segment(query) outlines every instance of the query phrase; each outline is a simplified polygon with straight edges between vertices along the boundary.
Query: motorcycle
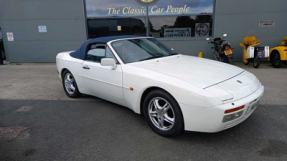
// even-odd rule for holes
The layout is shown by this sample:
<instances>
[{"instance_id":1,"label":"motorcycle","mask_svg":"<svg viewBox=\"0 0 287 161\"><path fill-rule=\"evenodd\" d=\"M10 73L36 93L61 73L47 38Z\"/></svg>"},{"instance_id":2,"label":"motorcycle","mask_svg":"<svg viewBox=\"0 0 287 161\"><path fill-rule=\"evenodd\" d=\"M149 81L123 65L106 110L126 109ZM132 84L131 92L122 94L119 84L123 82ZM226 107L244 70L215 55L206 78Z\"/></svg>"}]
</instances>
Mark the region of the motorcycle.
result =
<instances>
[{"instance_id":1,"label":"motorcycle","mask_svg":"<svg viewBox=\"0 0 287 161\"><path fill-rule=\"evenodd\" d=\"M228 35L224 33L223 38L217 37L219 38L209 39L211 38L206 38L207 41L211 40L211 41L207 43L210 43L214 45L215 46L210 48L213 49L215 49L214 54L215 60L227 63L232 64L233 54L233 50L236 48L231 48L230 44L228 43L224 43L226 40L223 39Z\"/></svg>"},{"instance_id":2,"label":"motorcycle","mask_svg":"<svg viewBox=\"0 0 287 161\"><path fill-rule=\"evenodd\" d=\"M258 68L260 66L261 60L261 59L265 57L268 58L269 56L269 46L261 47L256 46L260 44L260 41L255 38L257 37L253 36L248 36L244 38L244 40L239 44L244 48L243 51L243 61L245 65L249 65L250 62L253 62L253 66L254 68Z\"/></svg>"}]
</instances>

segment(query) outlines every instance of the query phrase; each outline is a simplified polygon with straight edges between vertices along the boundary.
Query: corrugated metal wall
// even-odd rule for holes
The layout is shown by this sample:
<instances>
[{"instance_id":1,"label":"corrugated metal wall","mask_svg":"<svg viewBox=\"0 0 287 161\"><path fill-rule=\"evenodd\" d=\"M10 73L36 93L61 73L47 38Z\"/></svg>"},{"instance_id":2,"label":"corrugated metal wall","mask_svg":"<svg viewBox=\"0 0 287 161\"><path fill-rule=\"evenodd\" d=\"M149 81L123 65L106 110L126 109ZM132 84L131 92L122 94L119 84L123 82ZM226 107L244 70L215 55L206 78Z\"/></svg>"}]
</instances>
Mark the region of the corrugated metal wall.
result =
<instances>
[{"instance_id":1,"label":"corrugated metal wall","mask_svg":"<svg viewBox=\"0 0 287 161\"><path fill-rule=\"evenodd\" d=\"M55 57L58 52L77 49L86 39L86 33L84 5L82 0L2 0L0 6L2 18L2 25L3 33L9 32L13 32L14 36L14 42L8 42L6 36L4 39L4 43L7 54L8 61L15 62L55 62ZM38 28L39 25L47 25L47 33L39 33Z\"/></svg>"},{"instance_id":2,"label":"corrugated metal wall","mask_svg":"<svg viewBox=\"0 0 287 161\"><path fill-rule=\"evenodd\" d=\"M1 24L4 37L4 42L8 61L15 62L55 62L55 57L58 52L73 50L77 49L86 39L86 30L84 6L83 0L0 0L0 11L2 19ZM216 0L215 12L214 33L215 36L221 36L226 32L228 35L227 40L231 43L232 47L236 47L235 53L236 55L235 60L242 61L242 48L238 45L243 39L248 31L254 31L253 34L261 41L261 45L275 46L280 44L281 39L287 36L287 23L286 19L287 15L287 0L250 0L246 1L238 0ZM182 38L180 39L159 39L164 43L175 49L178 53L197 56L198 52L202 51L207 58L213 58L213 51L205 39L190 39ZM275 27L259 27L259 20L276 20ZM5 35L8 32L13 32L15 41L9 43ZM38 33L38 25L46 25L48 33Z\"/></svg>"}]
</instances>

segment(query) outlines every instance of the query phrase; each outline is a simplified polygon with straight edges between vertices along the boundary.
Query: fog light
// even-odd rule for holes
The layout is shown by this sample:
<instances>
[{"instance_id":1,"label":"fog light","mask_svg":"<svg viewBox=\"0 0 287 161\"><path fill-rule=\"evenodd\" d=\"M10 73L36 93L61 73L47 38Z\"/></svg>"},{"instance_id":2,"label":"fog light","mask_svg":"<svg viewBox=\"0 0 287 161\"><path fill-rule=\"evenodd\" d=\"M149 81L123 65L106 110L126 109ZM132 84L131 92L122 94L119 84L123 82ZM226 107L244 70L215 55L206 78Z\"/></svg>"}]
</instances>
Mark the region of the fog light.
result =
<instances>
[{"instance_id":1,"label":"fog light","mask_svg":"<svg viewBox=\"0 0 287 161\"><path fill-rule=\"evenodd\" d=\"M223 117L223 122L222 120L223 123L226 122L236 119L242 116L243 112L244 111L241 111L236 113L228 115L227 115Z\"/></svg>"}]
</instances>

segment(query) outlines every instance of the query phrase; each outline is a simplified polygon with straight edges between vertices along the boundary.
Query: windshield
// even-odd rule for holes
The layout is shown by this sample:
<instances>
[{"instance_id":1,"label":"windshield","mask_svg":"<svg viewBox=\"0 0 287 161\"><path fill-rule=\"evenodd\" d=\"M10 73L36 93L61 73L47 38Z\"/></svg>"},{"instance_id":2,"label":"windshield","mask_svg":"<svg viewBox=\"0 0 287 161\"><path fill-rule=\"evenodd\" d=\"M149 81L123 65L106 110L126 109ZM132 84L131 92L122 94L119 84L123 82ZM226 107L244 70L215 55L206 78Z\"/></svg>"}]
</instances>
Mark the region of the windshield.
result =
<instances>
[{"instance_id":1,"label":"windshield","mask_svg":"<svg viewBox=\"0 0 287 161\"><path fill-rule=\"evenodd\" d=\"M177 54L173 49L171 49L155 39L151 38L143 38L141 39L134 39L122 40L114 42L111 44L121 59L124 63L131 63L136 62L143 61L156 58L164 57Z\"/></svg>"}]
</instances>

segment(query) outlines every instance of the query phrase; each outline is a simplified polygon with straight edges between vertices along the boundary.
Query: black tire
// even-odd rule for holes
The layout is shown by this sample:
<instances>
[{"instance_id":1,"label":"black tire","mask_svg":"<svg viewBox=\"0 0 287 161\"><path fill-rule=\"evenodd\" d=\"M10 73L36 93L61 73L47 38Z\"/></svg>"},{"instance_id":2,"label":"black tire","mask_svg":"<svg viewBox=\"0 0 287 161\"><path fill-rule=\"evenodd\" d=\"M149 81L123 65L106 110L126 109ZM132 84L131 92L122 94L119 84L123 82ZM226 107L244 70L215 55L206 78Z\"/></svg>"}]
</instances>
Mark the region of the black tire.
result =
<instances>
[{"instance_id":1,"label":"black tire","mask_svg":"<svg viewBox=\"0 0 287 161\"><path fill-rule=\"evenodd\" d=\"M261 62L260 58L254 58L253 63L253 67L255 68L259 68Z\"/></svg>"},{"instance_id":2,"label":"black tire","mask_svg":"<svg viewBox=\"0 0 287 161\"><path fill-rule=\"evenodd\" d=\"M249 61L245 62L244 63L243 61L244 65L249 65Z\"/></svg>"},{"instance_id":3,"label":"black tire","mask_svg":"<svg viewBox=\"0 0 287 161\"><path fill-rule=\"evenodd\" d=\"M287 65L287 62L286 61L282 63L285 65Z\"/></svg>"},{"instance_id":4,"label":"black tire","mask_svg":"<svg viewBox=\"0 0 287 161\"><path fill-rule=\"evenodd\" d=\"M282 66L282 62L280 56L280 55L277 51L272 54L272 58L271 63L272 61L272 65L274 68L278 68Z\"/></svg>"},{"instance_id":5,"label":"black tire","mask_svg":"<svg viewBox=\"0 0 287 161\"><path fill-rule=\"evenodd\" d=\"M2 60L6 60L6 56L4 50L1 50L1 52Z\"/></svg>"},{"instance_id":6,"label":"black tire","mask_svg":"<svg viewBox=\"0 0 287 161\"><path fill-rule=\"evenodd\" d=\"M228 63L232 65L233 65L232 59L230 58L228 58Z\"/></svg>"},{"instance_id":7,"label":"black tire","mask_svg":"<svg viewBox=\"0 0 287 161\"><path fill-rule=\"evenodd\" d=\"M180 134L184 129L184 125L183 116L180 108L176 100L168 93L162 90L158 89L150 92L146 97L143 104L143 110L145 118L152 129L153 131L162 136L168 137L172 137ZM157 99L163 99L158 101L158 105L162 103L159 101L163 101L163 105L167 103L171 106L166 106L169 107L169 112L168 110L165 114L161 113L164 109L168 109L166 108L162 108L162 110L158 110L158 111L162 111L155 114L158 116L153 116L153 119L151 118L152 116L149 115L149 108L155 108L154 101ZM168 118L172 118L173 120L173 124L170 124L169 128L167 128L164 130L159 127L156 126L154 122L156 121L160 122L160 120L164 120L167 118L166 114L167 114ZM162 125L165 126L164 123L169 124L169 121L165 122L163 121ZM158 118L161 117L163 118Z\"/></svg>"},{"instance_id":8,"label":"black tire","mask_svg":"<svg viewBox=\"0 0 287 161\"><path fill-rule=\"evenodd\" d=\"M223 58L224 58L224 62L232 65L232 61L229 57L225 55Z\"/></svg>"},{"instance_id":9,"label":"black tire","mask_svg":"<svg viewBox=\"0 0 287 161\"><path fill-rule=\"evenodd\" d=\"M68 97L74 98L78 98L81 97L81 94L78 89L76 81L73 76L71 72L69 70L65 70L62 75L62 82L64 90ZM65 86L66 76L72 76L69 78L73 78L74 81L70 84L73 85L74 89L73 91L68 91L67 87Z\"/></svg>"}]
</instances>

